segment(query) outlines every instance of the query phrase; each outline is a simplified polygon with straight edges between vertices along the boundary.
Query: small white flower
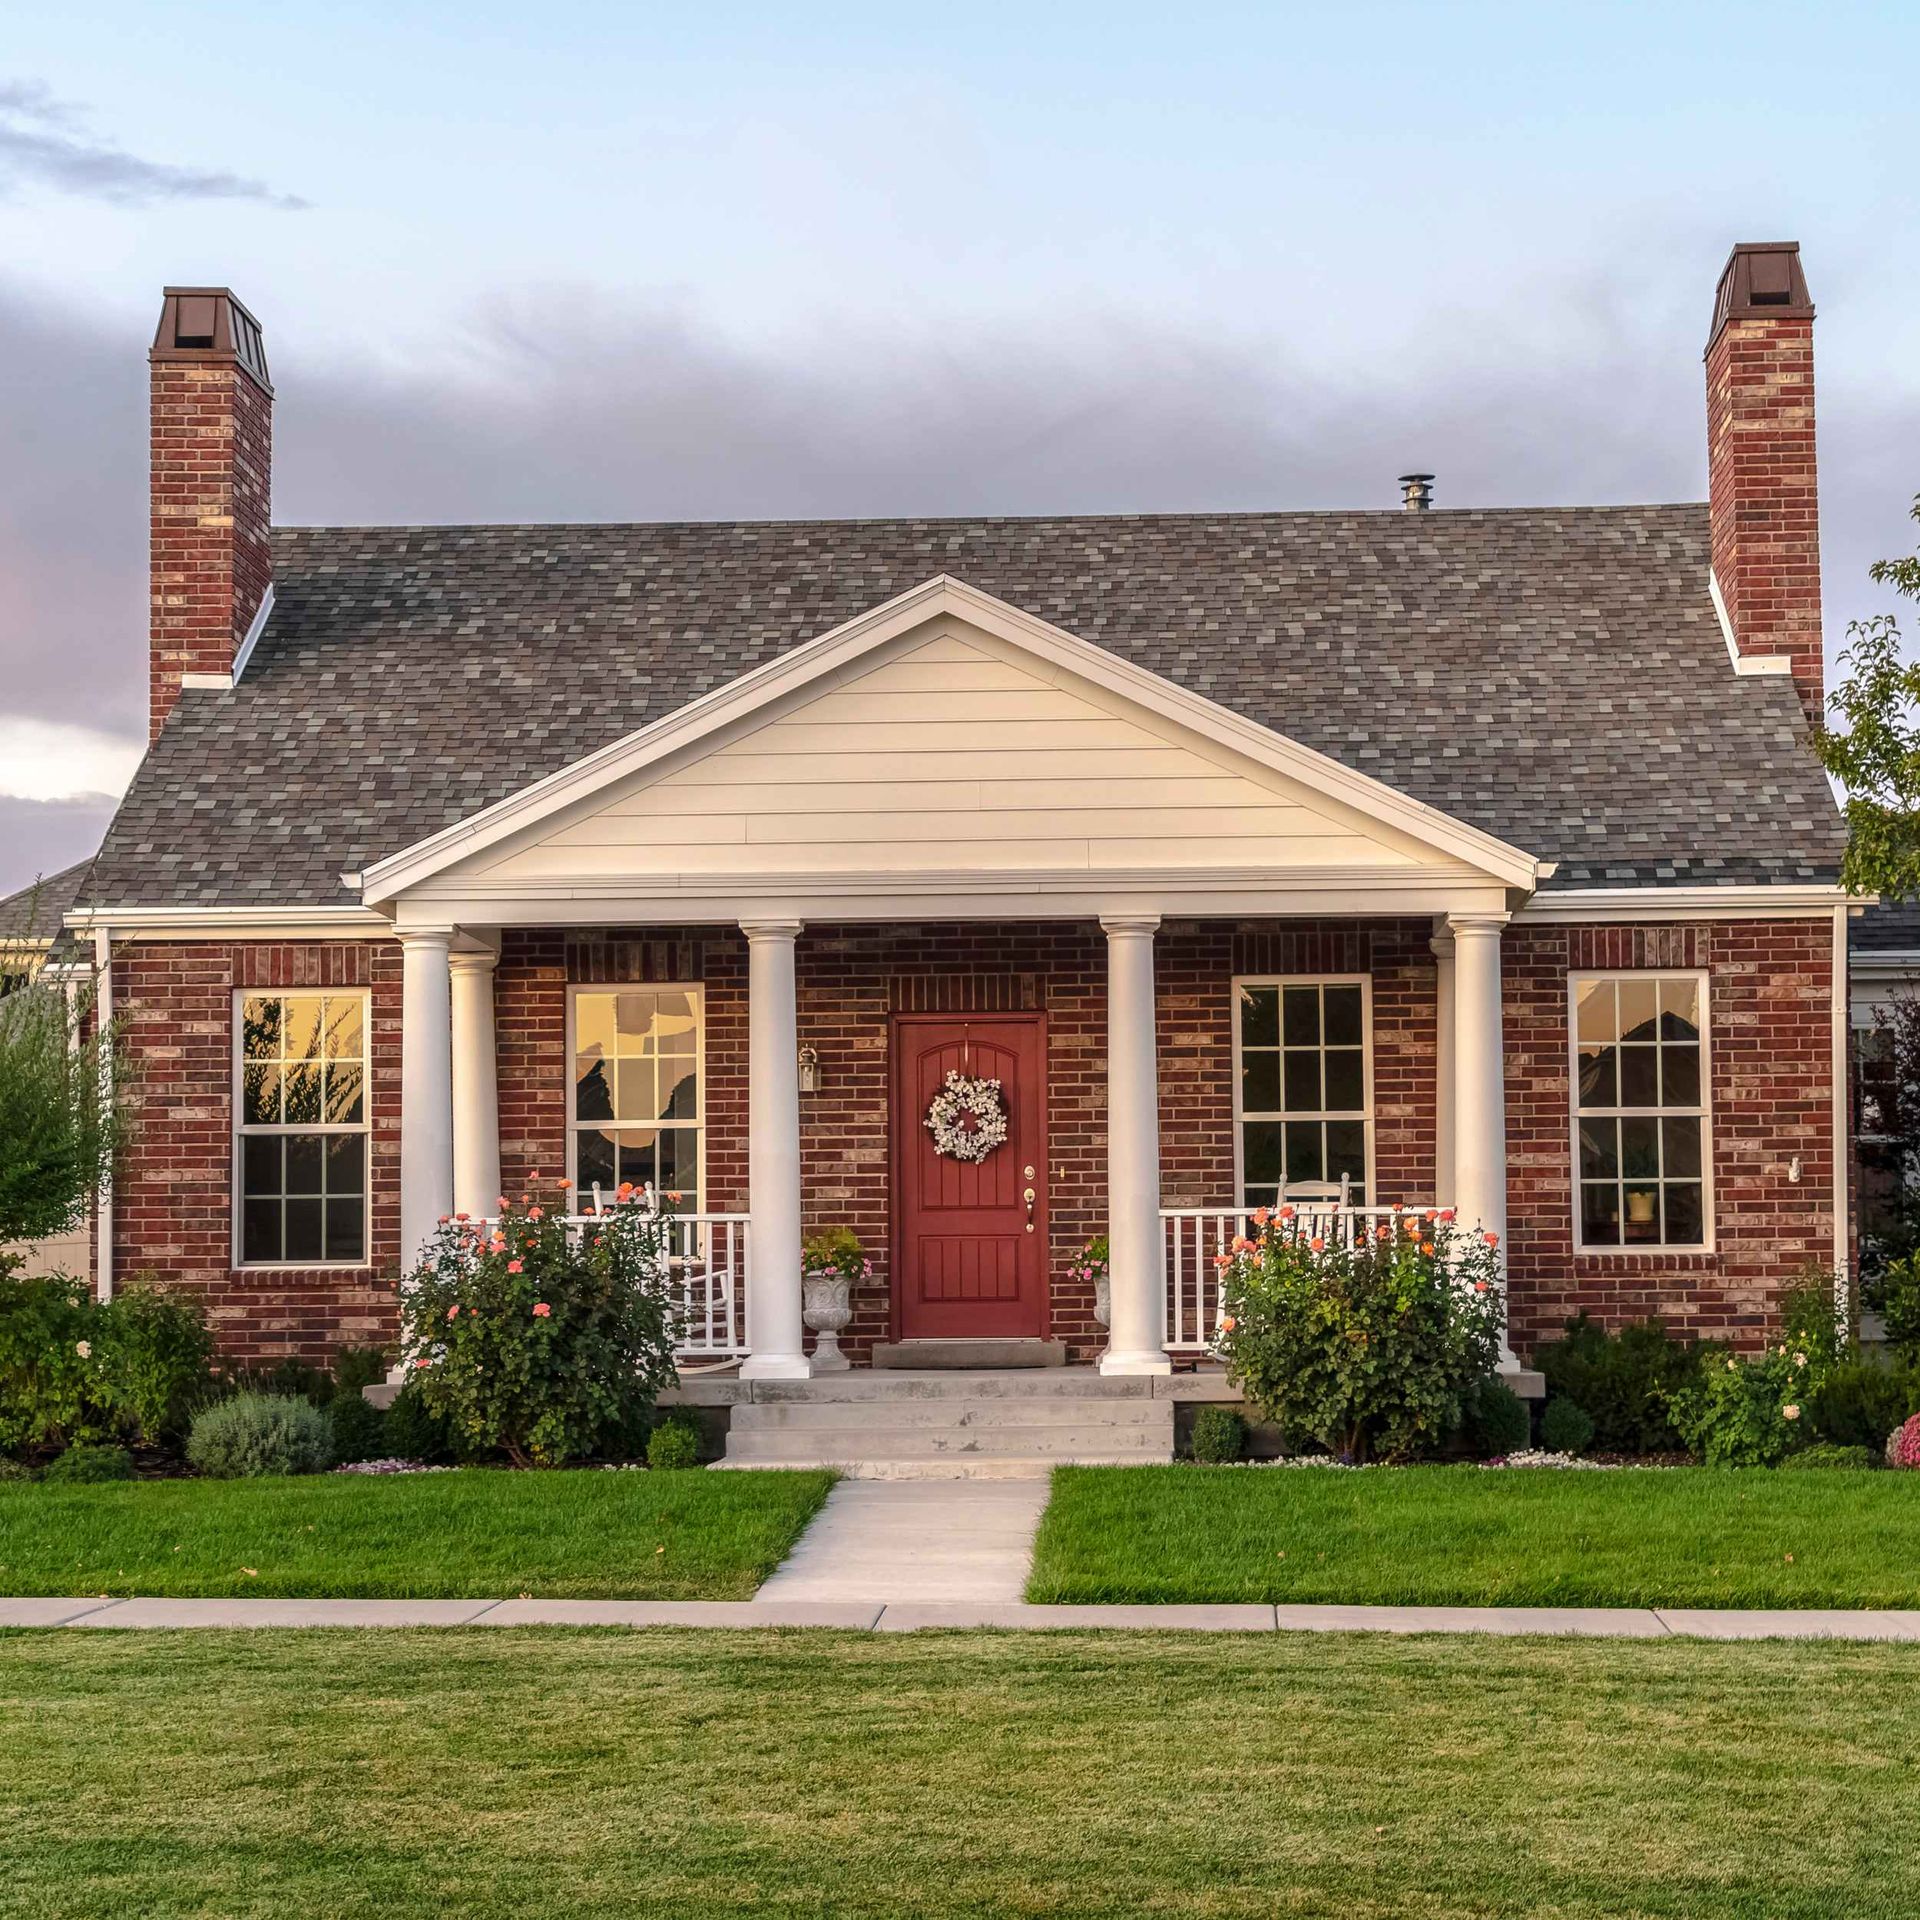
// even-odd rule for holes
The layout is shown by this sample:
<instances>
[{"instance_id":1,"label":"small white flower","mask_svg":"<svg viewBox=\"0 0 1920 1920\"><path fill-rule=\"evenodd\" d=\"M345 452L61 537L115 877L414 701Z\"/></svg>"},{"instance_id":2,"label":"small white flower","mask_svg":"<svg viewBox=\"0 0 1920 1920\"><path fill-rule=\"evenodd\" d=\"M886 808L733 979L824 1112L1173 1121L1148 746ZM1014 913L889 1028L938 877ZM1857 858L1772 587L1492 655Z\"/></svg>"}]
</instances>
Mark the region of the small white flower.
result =
<instances>
[{"instance_id":1,"label":"small white flower","mask_svg":"<svg viewBox=\"0 0 1920 1920\"><path fill-rule=\"evenodd\" d=\"M1797 1404L1789 1404L1782 1407L1783 1417L1789 1421L1795 1421L1799 1418L1801 1409Z\"/></svg>"},{"instance_id":2,"label":"small white flower","mask_svg":"<svg viewBox=\"0 0 1920 1920\"><path fill-rule=\"evenodd\" d=\"M1797 1367L1804 1368L1807 1364L1807 1357L1804 1352L1797 1352L1794 1356L1794 1362Z\"/></svg>"},{"instance_id":3,"label":"small white flower","mask_svg":"<svg viewBox=\"0 0 1920 1920\"><path fill-rule=\"evenodd\" d=\"M84 1339L76 1343L75 1350L79 1357L86 1359L92 1356L92 1347L90 1342Z\"/></svg>"}]
</instances>

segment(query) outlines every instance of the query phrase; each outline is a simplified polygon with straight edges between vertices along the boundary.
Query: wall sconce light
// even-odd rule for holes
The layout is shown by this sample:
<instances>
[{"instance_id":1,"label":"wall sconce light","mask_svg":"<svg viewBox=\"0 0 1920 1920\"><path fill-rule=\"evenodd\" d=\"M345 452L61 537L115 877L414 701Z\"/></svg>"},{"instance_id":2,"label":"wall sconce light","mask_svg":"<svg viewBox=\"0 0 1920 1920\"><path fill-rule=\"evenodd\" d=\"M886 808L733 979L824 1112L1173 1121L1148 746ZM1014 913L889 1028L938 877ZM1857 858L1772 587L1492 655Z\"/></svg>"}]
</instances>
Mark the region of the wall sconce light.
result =
<instances>
[{"instance_id":1,"label":"wall sconce light","mask_svg":"<svg viewBox=\"0 0 1920 1920\"><path fill-rule=\"evenodd\" d=\"M1790 1183L1796 1184L1800 1183L1802 1176L1802 1164L1799 1156L1794 1156L1790 1160L1787 1172Z\"/></svg>"},{"instance_id":2,"label":"wall sconce light","mask_svg":"<svg viewBox=\"0 0 1920 1920\"><path fill-rule=\"evenodd\" d=\"M818 1055L812 1044L804 1044L799 1048L797 1057L798 1091L803 1095L818 1093L820 1080Z\"/></svg>"}]
</instances>

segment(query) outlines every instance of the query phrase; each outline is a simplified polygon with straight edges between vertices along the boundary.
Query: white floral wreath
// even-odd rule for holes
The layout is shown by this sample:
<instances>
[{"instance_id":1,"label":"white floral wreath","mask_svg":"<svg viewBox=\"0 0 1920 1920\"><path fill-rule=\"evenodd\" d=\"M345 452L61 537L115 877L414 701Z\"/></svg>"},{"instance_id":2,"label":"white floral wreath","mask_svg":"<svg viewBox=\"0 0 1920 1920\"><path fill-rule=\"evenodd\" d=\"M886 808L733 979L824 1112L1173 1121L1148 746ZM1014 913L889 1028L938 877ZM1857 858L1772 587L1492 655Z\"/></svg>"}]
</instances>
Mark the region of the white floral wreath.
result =
<instances>
[{"instance_id":1,"label":"white floral wreath","mask_svg":"<svg viewBox=\"0 0 1920 1920\"><path fill-rule=\"evenodd\" d=\"M936 1154L965 1162L979 1163L1008 1138L1008 1119L999 1079L971 1078L949 1070L942 1088L935 1096L923 1124L932 1134Z\"/></svg>"}]
</instances>

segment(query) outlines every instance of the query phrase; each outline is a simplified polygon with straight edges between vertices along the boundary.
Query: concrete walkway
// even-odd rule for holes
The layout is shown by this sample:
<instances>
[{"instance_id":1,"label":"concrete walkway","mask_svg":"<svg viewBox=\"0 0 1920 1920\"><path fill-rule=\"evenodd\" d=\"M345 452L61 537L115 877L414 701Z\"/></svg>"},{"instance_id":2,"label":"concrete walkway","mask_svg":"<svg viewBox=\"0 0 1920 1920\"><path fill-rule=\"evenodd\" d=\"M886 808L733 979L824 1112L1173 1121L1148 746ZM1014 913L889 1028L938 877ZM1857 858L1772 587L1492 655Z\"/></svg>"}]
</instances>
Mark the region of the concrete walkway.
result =
<instances>
[{"instance_id":1,"label":"concrete walkway","mask_svg":"<svg viewBox=\"0 0 1920 1920\"><path fill-rule=\"evenodd\" d=\"M867 1601L642 1602L574 1600L101 1599L95 1598L0 1599L0 1627L217 1628L508 1626L707 1627L741 1629L798 1627L897 1632L950 1628L1290 1632L1464 1633L1732 1640L1786 1639L1920 1642L1920 1612L1242 1605L1132 1606L1035 1606L1013 1603L926 1603Z\"/></svg>"},{"instance_id":2,"label":"concrete walkway","mask_svg":"<svg viewBox=\"0 0 1920 1920\"><path fill-rule=\"evenodd\" d=\"M1030 1568L1033 1540L1051 1491L1049 1480L841 1480L784 1563L760 1589L755 1602L1005 1605L1020 1603Z\"/></svg>"}]
</instances>

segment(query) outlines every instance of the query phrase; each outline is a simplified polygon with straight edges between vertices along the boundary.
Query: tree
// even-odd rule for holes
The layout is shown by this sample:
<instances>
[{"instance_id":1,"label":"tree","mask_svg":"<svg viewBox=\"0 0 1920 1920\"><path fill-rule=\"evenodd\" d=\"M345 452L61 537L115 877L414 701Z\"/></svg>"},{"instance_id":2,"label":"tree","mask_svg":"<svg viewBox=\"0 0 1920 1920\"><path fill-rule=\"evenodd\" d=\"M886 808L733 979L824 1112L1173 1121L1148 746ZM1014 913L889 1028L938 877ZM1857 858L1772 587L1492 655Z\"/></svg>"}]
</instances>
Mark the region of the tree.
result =
<instances>
[{"instance_id":1,"label":"tree","mask_svg":"<svg viewBox=\"0 0 1920 1920\"><path fill-rule=\"evenodd\" d=\"M108 1175L130 1129L130 1067L119 1022L100 1025L93 981L51 975L39 957L0 956L0 970L16 985L0 999L0 1244L44 1238L75 1226Z\"/></svg>"},{"instance_id":2,"label":"tree","mask_svg":"<svg viewBox=\"0 0 1920 1920\"><path fill-rule=\"evenodd\" d=\"M1844 733L1821 727L1814 738L1824 768L1844 787L1849 843L1841 877L1850 893L1877 893L1887 901L1905 901L1920 897L1920 664L1902 660L1897 620L1889 613L1849 623L1849 643L1839 660L1850 672L1827 705L1847 723ZM1869 570L1872 580L1920 603L1920 553L1906 558L1876 562ZM1920 523L1920 496L1915 497L1910 516Z\"/></svg>"}]
</instances>

